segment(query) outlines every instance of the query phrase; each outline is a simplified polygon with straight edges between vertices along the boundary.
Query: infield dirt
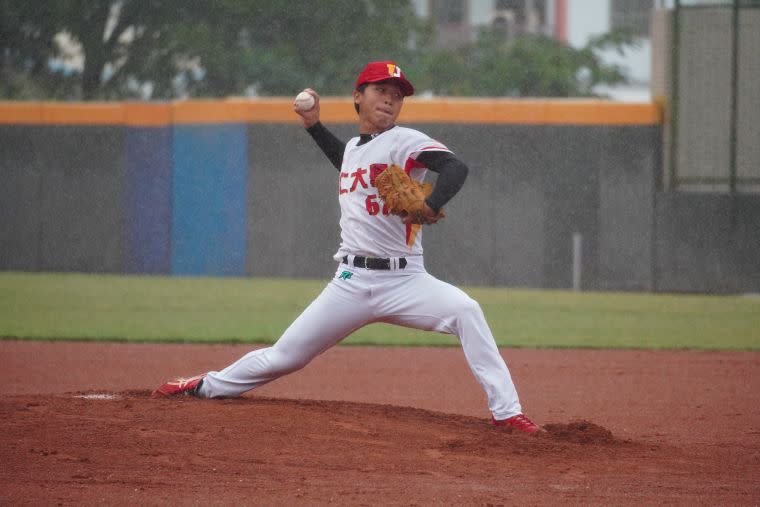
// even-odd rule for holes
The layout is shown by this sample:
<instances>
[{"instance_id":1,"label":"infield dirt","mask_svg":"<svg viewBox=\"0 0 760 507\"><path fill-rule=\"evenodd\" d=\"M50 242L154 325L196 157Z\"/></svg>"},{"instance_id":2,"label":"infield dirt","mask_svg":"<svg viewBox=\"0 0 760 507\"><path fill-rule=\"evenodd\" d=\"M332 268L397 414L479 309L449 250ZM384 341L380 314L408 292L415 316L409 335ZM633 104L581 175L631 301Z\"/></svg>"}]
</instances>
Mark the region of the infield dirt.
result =
<instances>
[{"instance_id":1,"label":"infield dirt","mask_svg":"<svg viewBox=\"0 0 760 507\"><path fill-rule=\"evenodd\" d=\"M246 346L104 344L69 342L0 341L0 504L7 505L294 505L426 505L435 504L502 505L533 504L634 505L646 504L757 505L760 493L760 352L633 351L503 349L527 414L549 430L539 438L511 433L489 425L484 395L469 371L460 349L338 347L329 351L304 369L240 398L227 400L150 399L150 390L170 377L217 369L251 349Z\"/></svg>"}]
</instances>

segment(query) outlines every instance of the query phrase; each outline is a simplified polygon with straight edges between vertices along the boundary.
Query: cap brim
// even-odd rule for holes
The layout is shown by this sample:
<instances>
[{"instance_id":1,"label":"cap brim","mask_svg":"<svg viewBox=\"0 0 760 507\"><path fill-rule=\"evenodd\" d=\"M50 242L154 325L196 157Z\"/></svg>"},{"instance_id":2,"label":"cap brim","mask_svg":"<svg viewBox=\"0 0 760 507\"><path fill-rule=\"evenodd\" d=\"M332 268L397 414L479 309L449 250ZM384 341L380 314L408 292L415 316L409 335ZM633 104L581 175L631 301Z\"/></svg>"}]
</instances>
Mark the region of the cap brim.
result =
<instances>
[{"instance_id":1,"label":"cap brim","mask_svg":"<svg viewBox=\"0 0 760 507\"><path fill-rule=\"evenodd\" d=\"M414 88L412 84L407 80L399 77L394 77L385 76L375 79L370 79L366 80L361 84L368 83L374 83L384 81L393 81L397 82L405 96L410 96L414 94Z\"/></svg>"}]
</instances>

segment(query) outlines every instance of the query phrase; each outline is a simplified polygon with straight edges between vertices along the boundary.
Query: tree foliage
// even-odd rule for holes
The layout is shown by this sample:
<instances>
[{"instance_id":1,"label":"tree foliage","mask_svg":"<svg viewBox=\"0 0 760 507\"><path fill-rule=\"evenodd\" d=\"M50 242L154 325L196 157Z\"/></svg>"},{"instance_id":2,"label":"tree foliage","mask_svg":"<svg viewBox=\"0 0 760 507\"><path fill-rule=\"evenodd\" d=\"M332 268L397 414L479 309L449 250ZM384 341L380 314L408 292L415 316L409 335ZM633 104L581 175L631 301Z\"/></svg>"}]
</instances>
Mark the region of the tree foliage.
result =
<instances>
[{"instance_id":1,"label":"tree foliage","mask_svg":"<svg viewBox=\"0 0 760 507\"><path fill-rule=\"evenodd\" d=\"M523 35L510 42L497 31L484 29L476 43L456 50L432 52L420 58L420 87L441 95L547 97L578 97L594 95L594 87L600 84L615 84L624 83L628 80L624 69L617 65L604 63L600 55L602 51L610 49L621 51L633 44L633 39L628 33L621 31L611 32L593 39L583 48L576 49L544 35Z\"/></svg>"},{"instance_id":2,"label":"tree foliage","mask_svg":"<svg viewBox=\"0 0 760 507\"><path fill-rule=\"evenodd\" d=\"M174 76L173 61L175 57L170 42L178 28L196 13L202 2L183 1L141 0L108 1L86 0L26 1L0 0L2 11L0 33L3 55L2 73L3 91L7 96L24 98L41 94L48 97L94 99L104 99L128 96L131 88L135 88L141 76L148 76L159 87ZM81 69L64 65L52 66L51 62L66 60L67 52L80 53L82 60Z\"/></svg>"},{"instance_id":3,"label":"tree foliage","mask_svg":"<svg viewBox=\"0 0 760 507\"><path fill-rule=\"evenodd\" d=\"M352 81L367 61L382 59L404 60L409 55L408 42L412 37L425 37L429 30L415 17L409 0L321 0L317 7L313 1L299 0L284 2L277 0L262 0L256 1L216 0L223 8L215 9L216 18L213 25L220 26L232 22L222 32L210 30L204 43L195 46L207 72L207 79L198 83L194 91L208 95L225 95L242 92L250 86L260 95L289 95L311 85L323 94L346 94L351 88Z\"/></svg>"},{"instance_id":4,"label":"tree foliage","mask_svg":"<svg viewBox=\"0 0 760 507\"><path fill-rule=\"evenodd\" d=\"M170 98L184 95L223 96L243 93L250 87L260 94L291 93L310 82L328 93L345 93L346 86L361 64L369 59L406 56L409 38L426 32L424 25L416 20L408 0L323 0L317 9L312 1L301 0L83 0L29 1L0 0L0 46L2 53L0 94L12 98L35 98L46 97L96 99L139 96L143 85L150 84L153 98ZM62 32L82 51L83 67L74 71L51 67L49 63L63 57L66 49L56 38Z\"/></svg>"},{"instance_id":5,"label":"tree foliage","mask_svg":"<svg viewBox=\"0 0 760 507\"><path fill-rule=\"evenodd\" d=\"M0 0L0 97L16 99L72 99L91 100L137 98L169 99L186 96L220 97L240 94L290 95L309 85L324 95L344 95L350 91L356 76L366 61L388 59L399 61L418 89L447 95L540 96L568 96L591 95L594 84L622 82L625 78L619 67L602 64L597 52L604 47L624 47L631 40L614 33L591 42L586 48L575 50L546 37L525 36L509 44L495 31L484 31L476 43L454 51L431 50L433 31L429 22L416 18L410 0L322 0L317 4L307 0L63 0Z\"/></svg>"}]
</instances>

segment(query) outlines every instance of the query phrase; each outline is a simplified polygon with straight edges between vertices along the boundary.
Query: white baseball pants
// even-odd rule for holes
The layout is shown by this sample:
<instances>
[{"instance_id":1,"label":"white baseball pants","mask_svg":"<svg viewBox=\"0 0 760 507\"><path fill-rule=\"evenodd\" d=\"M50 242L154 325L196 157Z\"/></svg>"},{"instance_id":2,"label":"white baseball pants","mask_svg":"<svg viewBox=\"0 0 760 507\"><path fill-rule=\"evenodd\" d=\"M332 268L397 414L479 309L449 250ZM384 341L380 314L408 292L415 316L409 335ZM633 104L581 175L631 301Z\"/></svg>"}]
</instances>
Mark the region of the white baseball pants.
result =
<instances>
[{"instance_id":1,"label":"white baseball pants","mask_svg":"<svg viewBox=\"0 0 760 507\"><path fill-rule=\"evenodd\" d=\"M302 368L317 356L363 326L377 322L389 323L417 329L436 331L458 336L470 369L485 391L490 411L496 419L504 419L521 413L521 406L509 371L499 352L479 304L459 289L432 276L425 271L422 257L410 257L404 269L372 270L353 267L353 256L349 256L349 264L339 264L336 274L322 292L289 327L273 346L252 351L221 371L208 373L198 394L203 397L234 397Z\"/></svg>"}]
</instances>

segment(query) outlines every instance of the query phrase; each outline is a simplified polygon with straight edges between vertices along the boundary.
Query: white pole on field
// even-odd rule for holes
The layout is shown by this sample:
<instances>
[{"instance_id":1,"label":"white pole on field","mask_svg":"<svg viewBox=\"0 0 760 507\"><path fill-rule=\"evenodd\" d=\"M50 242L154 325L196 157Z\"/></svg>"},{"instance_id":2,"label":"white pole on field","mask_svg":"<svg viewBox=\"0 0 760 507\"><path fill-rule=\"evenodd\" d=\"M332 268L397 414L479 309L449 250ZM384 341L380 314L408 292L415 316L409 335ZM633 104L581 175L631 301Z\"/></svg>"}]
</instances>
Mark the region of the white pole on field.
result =
<instances>
[{"instance_id":1,"label":"white pole on field","mask_svg":"<svg viewBox=\"0 0 760 507\"><path fill-rule=\"evenodd\" d=\"M573 253L572 264L572 281L573 291L581 291L582 259L582 237L580 233L574 232L572 238L572 249Z\"/></svg>"}]
</instances>

